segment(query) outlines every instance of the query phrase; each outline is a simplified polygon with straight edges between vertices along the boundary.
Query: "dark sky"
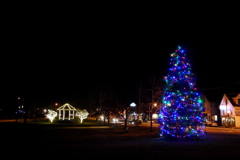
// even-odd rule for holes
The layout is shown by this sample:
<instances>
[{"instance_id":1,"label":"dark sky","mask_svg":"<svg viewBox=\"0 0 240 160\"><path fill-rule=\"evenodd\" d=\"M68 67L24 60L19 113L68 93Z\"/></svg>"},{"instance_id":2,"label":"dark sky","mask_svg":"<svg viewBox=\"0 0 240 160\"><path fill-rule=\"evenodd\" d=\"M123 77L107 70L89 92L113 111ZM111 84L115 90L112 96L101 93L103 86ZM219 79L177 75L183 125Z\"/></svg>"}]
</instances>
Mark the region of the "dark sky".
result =
<instances>
[{"instance_id":1,"label":"dark sky","mask_svg":"<svg viewBox=\"0 0 240 160\"><path fill-rule=\"evenodd\" d=\"M204 89L219 87L235 83L240 81L239 70L239 39L240 33L239 18L234 6L224 7L224 5L213 8L209 7L186 7L182 10L176 6L163 10L164 6L160 8L136 8L97 8L97 4L95 7L88 7L84 10L80 9L63 8L48 8L14 9L6 11L2 24L3 42L2 52L1 75L2 79L1 86L3 93L10 94L22 92L35 95L63 93L80 93L84 94L89 88L93 89L98 86L103 85L124 86L131 87L135 81L145 78L152 74L159 75L165 75L167 71L170 55L180 44L184 47L193 67L193 71L197 76L199 88Z\"/></svg>"}]
</instances>

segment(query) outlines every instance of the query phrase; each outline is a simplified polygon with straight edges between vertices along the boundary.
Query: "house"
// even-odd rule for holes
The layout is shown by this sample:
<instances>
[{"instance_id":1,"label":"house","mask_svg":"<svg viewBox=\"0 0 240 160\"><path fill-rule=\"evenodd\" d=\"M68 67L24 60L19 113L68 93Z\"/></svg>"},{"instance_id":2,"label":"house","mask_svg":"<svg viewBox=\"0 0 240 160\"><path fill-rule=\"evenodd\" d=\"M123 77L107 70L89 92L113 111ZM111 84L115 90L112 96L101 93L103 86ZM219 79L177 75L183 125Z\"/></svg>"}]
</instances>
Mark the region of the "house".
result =
<instances>
[{"instance_id":1,"label":"house","mask_svg":"<svg viewBox=\"0 0 240 160\"><path fill-rule=\"evenodd\" d=\"M217 95L212 96L211 94L211 96L209 95L203 94L203 99L205 111L203 113L205 114L206 118L206 125L213 126L211 125L216 124L217 126L221 125L220 116L219 106L221 98Z\"/></svg>"},{"instance_id":2,"label":"house","mask_svg":"<svg viewBox=\"0 0 240 160\"><path fill-rule=\"evenodd\" d=\"M213 123L217 123L218 126L235 127L240 127L240 95L239 91L240 85L240 81L238 82L218 87L210 88L206 89L202 89L203 100L204 104L205 111L204 112L206 116L206 124L212 125Z\"/></svg>"},{"instance_id":3,"label":"house","mask_svg":"<svg viewBox=\"0 0 240 160\"><path fill-rule=\"evenodd\" d=\"M224 94L222 98L219 106L221 121L221 125L225 125L227 127L240 127L240 93L236 94Z\"/></svg>"}]
</instances>

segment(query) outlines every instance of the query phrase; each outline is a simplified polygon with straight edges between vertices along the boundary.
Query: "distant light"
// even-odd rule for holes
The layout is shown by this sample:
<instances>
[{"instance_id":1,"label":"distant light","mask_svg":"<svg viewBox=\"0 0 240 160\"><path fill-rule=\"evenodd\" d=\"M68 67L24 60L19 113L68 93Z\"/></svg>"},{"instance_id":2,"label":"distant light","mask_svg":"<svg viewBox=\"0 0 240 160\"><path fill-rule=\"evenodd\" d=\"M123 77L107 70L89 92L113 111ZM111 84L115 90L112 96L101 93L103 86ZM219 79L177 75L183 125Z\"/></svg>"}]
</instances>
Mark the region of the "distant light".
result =
<instances>
[{"instance_id":1,"label":"distant light","mask_svg":"<svg viewBox=\"0 0 240 160\"><path fill-rule=\"evenodd\" d=\"M136 107L136 105L133 101L130 105L130 107Z\"/></svg>"},{"instance_id":2,"label":"distant light","mask_svg":"<svg viewBox=\"0 0 240 160\"><path fill-rule=\"evenodd\" d=\"M112 122L118 122L118 119L116 118L111 119L114 121Z\"/></svg>"},{"instance_id":3,"label":"distant light","mask_svg":"<svg viewBox=\"0 0 240 160\"><path fill-rule=\"evenodd\" d=\"M158 119L158 114L153 114L152 117L152 119Z\"/></svg>"},{"instance_id":4,"label":"distant light","mask_svg":"<svg viewBox=\"0 0 240 160\"><path fill-rule=\"evenodd\" d=\"M220 105L220 110L226 110L226 105Z\"/></svg>"}]
</instances>

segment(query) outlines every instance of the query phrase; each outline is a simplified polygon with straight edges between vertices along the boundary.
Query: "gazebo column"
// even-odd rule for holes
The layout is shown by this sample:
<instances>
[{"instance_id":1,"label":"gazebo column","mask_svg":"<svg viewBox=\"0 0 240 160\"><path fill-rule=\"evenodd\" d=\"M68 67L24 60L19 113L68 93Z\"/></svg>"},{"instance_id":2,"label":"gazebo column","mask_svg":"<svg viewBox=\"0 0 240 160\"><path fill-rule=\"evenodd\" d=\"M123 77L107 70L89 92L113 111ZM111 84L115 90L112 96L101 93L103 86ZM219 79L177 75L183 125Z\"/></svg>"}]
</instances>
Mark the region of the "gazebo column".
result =
<instances>
[{"instance_id":1,"label":"gazebo column","mask_svg":"<svg viewBox=\"0 0 240 160\"><path fill-rule=\"evenodd\" d=\"M70 113L68 113L69 117L68 115L68 120L70 120L70 118L71 114L70 116L71 111L67 111Z\"/></svg>"}]
</instances>

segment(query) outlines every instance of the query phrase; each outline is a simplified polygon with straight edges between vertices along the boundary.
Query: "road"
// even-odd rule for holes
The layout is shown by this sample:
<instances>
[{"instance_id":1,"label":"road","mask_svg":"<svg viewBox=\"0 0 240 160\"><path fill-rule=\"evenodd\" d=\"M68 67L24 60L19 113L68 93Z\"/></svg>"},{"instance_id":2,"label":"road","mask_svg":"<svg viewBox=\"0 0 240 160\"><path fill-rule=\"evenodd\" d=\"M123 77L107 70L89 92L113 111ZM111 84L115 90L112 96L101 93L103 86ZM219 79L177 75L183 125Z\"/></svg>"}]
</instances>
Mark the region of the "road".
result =
<instances>
[{"instance_id":1,"label":"road","mask_svg":"<svg viewBox=\"0 0 240 160\"><path fill-rule=\"evenodd\" d=\"M240 128L234 129L236 128L228 128L224 126L221 126L217 127L206 127L206 131L207 133L222 134L233 134L240 135ZM152 123L152 127L155 129L159 127L157 126L160 125L156 123ZM149 126L150 128L150 123L144 123L140 125L146 126Z\"/></svg>"},{"instance_id":2,"label":"road","mask_svg":"<svg viewBox=\"0 0 240 160\"><path fill-rule=\"evenodd\" d=\"M208 133L223 134L233 134L240 135L240 129L229 128L223 127L206 127L207 134Z\"/></svg>"}]
</instances>

